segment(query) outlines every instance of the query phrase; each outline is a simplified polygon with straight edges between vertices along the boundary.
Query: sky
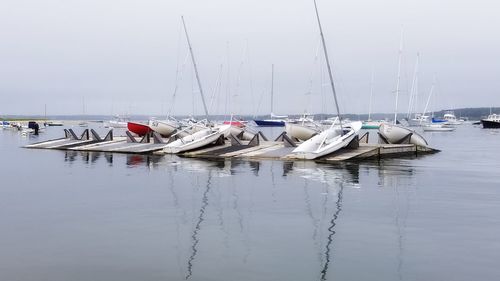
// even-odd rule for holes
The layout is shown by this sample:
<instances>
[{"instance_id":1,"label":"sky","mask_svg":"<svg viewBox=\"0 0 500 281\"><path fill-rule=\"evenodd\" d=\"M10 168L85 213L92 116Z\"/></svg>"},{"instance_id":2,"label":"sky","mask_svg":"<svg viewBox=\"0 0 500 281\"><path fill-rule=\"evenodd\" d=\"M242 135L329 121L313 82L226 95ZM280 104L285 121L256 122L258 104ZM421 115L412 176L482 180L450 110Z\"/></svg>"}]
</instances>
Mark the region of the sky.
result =
<instances>
[{"instance_id":1,"label":"sky","mask_svg":"<svg viewBox=\"0 0 500 281\"><path fill-rule=\"evenodd\" d=\"M181 15L185 18L210 114L268 114L271 110L271 65L274 65L274 114L334 113L335 107L329 84L312 0L168 0L1 0L0 8L0 115L17 114L44 114L45 107L48 115L83 114L142 114L150 116L196 114L204 114L201 100L181 23ZM367 113L369 109L370 91L373 90L371 112L395 112L395 103L400 35L403 29L403 44L400 91L398 112L407 112L417 53L420 54L416 111L423 111L435 76L435 89L429 103L429 110L452 108L500 106L500 2L492 0L465 1L461 0L317 0L342 113Z\"/></svg>"}]
</instances>

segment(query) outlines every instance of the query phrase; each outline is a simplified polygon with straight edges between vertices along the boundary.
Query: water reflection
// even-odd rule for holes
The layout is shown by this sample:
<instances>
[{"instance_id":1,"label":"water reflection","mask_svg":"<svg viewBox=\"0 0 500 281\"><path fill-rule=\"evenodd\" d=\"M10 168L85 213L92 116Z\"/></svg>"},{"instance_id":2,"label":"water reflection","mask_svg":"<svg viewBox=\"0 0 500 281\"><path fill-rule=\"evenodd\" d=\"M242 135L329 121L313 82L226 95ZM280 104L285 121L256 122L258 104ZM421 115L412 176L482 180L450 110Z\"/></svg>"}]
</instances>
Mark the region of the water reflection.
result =
<instances>
[{"instance_id":1,"label":"water reflection","mask_svg":"<svg viewBox=\"0 0 500 281\"><path fill-rule=\"evenodd\" d=\"M279 216L291 212L299 214L304 223L293 229L299 232L296 237L307 237L296 250L313 253L307 257L314 263L314 279L331 280L334 276L332 269L344 255L339 252L339 230L343 230L341 222L347 218L350 211L343 211L345 206L351 206L354 189L369 189L371 185L377 190L394 191L392 206L394 237L392 241L396 245L394 271L403 280L405 233L411 190L399 188L403 186L414 185L415 169L406 161L381 161L365 164L354 163L324 164L307 161L290 162L270 161L247 161L239 159L219 159L213 160L185 158L175 156L133 155L67 151L63 159L68 162L80 161L85 164L93 165L104 162L132 169L143 167L151 169L150 177L156 176L164 180L170 208L164 208L174 219L169 230L172 234L171 242L177 253L169 253L177 262L180 278L195 279L204 274L207 266L220 250L222 257L232 256L231 261L240 266L250 265L266 253L266 239L279 241L282 237L289 237L289 230ZM267 221L271 221L269 225L279 225L283 222L285 227L264 229L264 235L261 224L266 225ZM292 237L287 243L293 245L298 242Z\"/></svg>"},{"instance_id":2,"label":"water reflection","mask_svg":"<svg viewBox=\"0 0 500 281\"><path fill-rule=\"evenodd\" d=\"M188 259L187 264L187 273L185 279L191 278L193 271L193 263L195 259L198 252L198 244L200 243L199 234L200 233L202 224L204 220L206 209L209 203L208 198L208 194L210 190L211 186L211 173L209 170L206 186L202 198L202 204L200 208L197 220L193 232L191 236L192 241L191 250L191 254Z\"/></svg>"},{"instance_id":3,"label":"water reflection","mask_svg":"<svg viewBox=\"0 0 500 281\"><path fill-rule=\"evenodd\" d=\"M333 165L331 164L322 164L311 161L299 161L295 162L283 162L283 176L294 175L313 181L335 186L339 183L346 183L353 187L359 187L359 174L360 166L356 163L341 163Z\"/></svg>"},{"instance_id":4,"label":"water reflection","mask_svg":"<svg viewBox=\"0 0 500 281\"><path fill-rule=\"evenodd\" d=\"M72 150L66 150L64 153L64 161L69 163L71 164L77 160L79 157L83 163L92 165L98 162L101 157L104 157L105 161L112 166L113 162L113 153L97 152L76 151Z\"/></svg>"}]
</instances>

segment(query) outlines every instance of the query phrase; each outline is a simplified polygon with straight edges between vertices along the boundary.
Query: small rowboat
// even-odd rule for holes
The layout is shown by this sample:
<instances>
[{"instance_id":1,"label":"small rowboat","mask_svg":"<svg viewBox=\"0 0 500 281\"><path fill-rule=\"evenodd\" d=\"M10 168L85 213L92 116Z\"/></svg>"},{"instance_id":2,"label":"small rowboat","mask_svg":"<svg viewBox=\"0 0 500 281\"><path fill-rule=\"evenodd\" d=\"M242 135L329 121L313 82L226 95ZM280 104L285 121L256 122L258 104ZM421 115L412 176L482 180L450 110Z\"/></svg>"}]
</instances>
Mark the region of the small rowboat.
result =
<instances>
[{"instance_id":1,"label":"small rowboat","mask_svg":"<svg viewBox=\"0 0 500 281\"><path fill-rule=\"evenodd\" d=\"M131 132L136 134L140 136L143 136L151 132L151 128L147 125L139 123L133 122L128 122L127 125L128 130Z\"/></svg>"}]
</instances>

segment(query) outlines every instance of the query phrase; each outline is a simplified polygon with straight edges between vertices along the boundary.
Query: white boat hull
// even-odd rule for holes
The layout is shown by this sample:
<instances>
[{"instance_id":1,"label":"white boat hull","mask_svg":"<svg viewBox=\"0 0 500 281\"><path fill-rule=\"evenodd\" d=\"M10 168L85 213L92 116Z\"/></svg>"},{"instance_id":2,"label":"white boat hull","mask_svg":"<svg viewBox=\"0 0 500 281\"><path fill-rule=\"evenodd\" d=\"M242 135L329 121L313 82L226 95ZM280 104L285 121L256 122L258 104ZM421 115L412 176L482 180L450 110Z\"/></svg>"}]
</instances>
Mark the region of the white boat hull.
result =
<instances>
[{"instance_id":1,"label":"white boat hull","mask_svg":"<svg viewBox=\"0 0 500 281\"><path fill-rule=\"evenodd\" d=\"M221 136L230 135L230 125L224 125L216 128L207 128L177 140L167 145L163 150L166 153L170 153L174 154L196 149L203 147L212 143L216 141Z\"/></svg>"},{"instance_id":2,"label":"white boat hull","mask_svg":"<svg viewBox=\"0 0 500 281\"><path fill-rule=\"evenodd\" d=\"M423 129L426 132L448 132L453 131L456 129L453 127L448 126L444 125L440 125L432 124L430 125L424 126Z\"/></svg>"},{"instance_id":3,"label":"white boat hull","mask_svg":"<svg viewBox=\"0 0 500 281\"><path fill-rule=\"evenodd\" d=\"M177 129L179 126L176 122L168 120L163 120L165 121L159 120L149 120L149 127L154 131L158 133L164 137L168 137L172 135Z\"/></svg>"},{"instance_id":4,"label":"white boat hull","mask_svg":"<svg viewBox=\"0 0 500 281\"><path fill-rule=\"evenodd\" d=\"M114 128L127 128L127 126L128 122L118 121L112 120L108 122L107 127Z\"/></svg>"},{"instance_id":5,"label":"white boat hull","mask_svg":"<svg viewBox=\"0 0 500 281\"><path fill-rule=\"evenodd\" d=\"M416 145L424 146L428 145L427 141L419 134L415 131L401 126L390 124L382 124L379 129L379 133L389 141L389 143L397 143L409 134L411 133L412 135L409 142Z\"/></svg>"},{"instance_id":6,"label":"white boat hull","mask_svg":"<svg viewBox=\"0 0 500 281\"><path fill-rule=\"evenodd\" d=\"M287 122L285 124L285 130L288 136L304 141L305 141L311 138L315 135L319 133L320 131L319 129L300 124L295 124Z\"/></svg>"},{"instance_id":7,"label":"white boat hull","mask_svg":"<svg viewBox=\"0 0 500 281\"><path fill-rule=\"evenodd\" d=\"M340 126L336 126L328 129L313 137L301 144L292 151L296 158L301 159L313 160L330 154L348 145L358 134L362 126L362 122L352 122L349 127L344 128L344 135L341 131Z\"/></svg>"}]
</instances>

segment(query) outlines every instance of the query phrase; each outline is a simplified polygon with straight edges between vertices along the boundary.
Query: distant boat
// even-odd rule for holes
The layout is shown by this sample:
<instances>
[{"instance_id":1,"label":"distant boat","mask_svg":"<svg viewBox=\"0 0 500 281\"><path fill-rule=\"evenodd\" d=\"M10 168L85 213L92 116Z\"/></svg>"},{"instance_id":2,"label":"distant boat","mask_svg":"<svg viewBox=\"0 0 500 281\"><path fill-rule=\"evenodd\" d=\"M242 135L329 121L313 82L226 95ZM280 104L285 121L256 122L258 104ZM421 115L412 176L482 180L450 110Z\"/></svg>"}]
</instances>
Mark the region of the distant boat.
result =
<instances>
[{"instance_id":1,"label":"distant boat","mask_svg":"<svg viewBox=\"0 0 500 281\"><path fill-rule=\"evenodd\" d=\"M430 124L423 126L423 131L426 132L447 132L454 131L456 128L446 124Z\"/></svg>"},{"instance_id":2,"label":"distant boat","mask_svg":"<svg viewBox=\"0 0 500 281\"><path fill-rule=\"evenodd\" d=\"M374 121L371 119L372 101L373 92L374 76L374 72L372 68L372 72L370 84L370 91L369 104L368 119L369 120L363 121L361 129L378 129L380 126L382 122L383 121Z\"/></svg>"},{"instance_id":3,"label":"distant boat","mask_svg":"<svg viewBox=\"0 0 500 281\"><path fill-rule=\"evenodd\" d=\"M127 128L127 125L129 118L120 116L119 115L115 115L112 120L111 120L107 122L106 127L115 128Z\"/></svg>"},{"instance_id":4,"label":"distant boat","mask_svg":"<svg viewBox=\"0 0 500 281\"><path fill-rule=\"evenodd\" d=\"M281 127L285 126L285 121L288 116L284 116L274 115L273 110L273 95L274 89L273 91L274 85L274 65L272 65L272 70L271 89L271 110L270 119L258 120L253 120L257 126L266 127Z\"/></svg>"},{"instance_id":5,"label":"distant boat","mask_svg":"<svg viewBox=\"0 0 500 281\"><path fill-rule=\"evenodd\" d=\"M225 125L229 125L241 128L245 127L246 125L245 126L246 121L224 121L223 124Z\"/></svg>"},{"instance_id":6,"label":"distant boat","mask_svg":"<svg viewBox=\"0 0 500 281\"><path fill-rule=\"evenodd\" d=\"M258 120L254 120L254 121L257 126L264 127L281 127L285 126L285 120L273 119L274 116L272 114L271 119ZM285 116L284 116L285 118L287 117Z\"/></svg>"},{"instance_id":7,"label":"distant boat","mask_svg":"<svg viewBox=\"0 0 500 281\"><path fill-rule=\"evenodd\" d=\"M500 115L498 114L490 114L487 119L482 119L481 122L483 126L483 128L500 128Z\"/></svg>"},{"instance_id":8,"label":"distant boat","mask_svg":"<svg viewBox=\"0 0 500 281\"><path fill-rule=\"evenodd\" d=\"M406 120L411 127L422 126L426 125L430 123L429 116L421 114L415 114L414 118Z\"/></svg>"},{"instance_id":9,"label":"distant boat","mask_svg":"<svg viewBox=\"0 0 500 281\"><path fill-rule=\"evenodd\" d=\"M446 111L442 119L446 121L446 124L451 125L460 125L464 122L462 121L457 119L453 111Z\"/></svg>"},{"instance_id":10,"label":"distant boat","mask_svg":"<svg viewBox=\"0 0 500 281\"><path fill-rule=\"evenodd\" d=\"M128 122L127 125L128 130L131 132L136 134L140 136L143 136L151 132L151 128L148 125L140 123L132 122Z\"/></svg>"},{"instance_id":11,"label":"distant boat","mask_svg":"<svg viewBox=\"0 0 500 281\"><path fill-rule=\"evenodd\" d=\"M56 121L48 121L43 124L46 126L63 126L64 124L62 122Z\"/></svg>"},{"instance_id":12,"label":"distant boat","mask_svg":"<svg viewBox=\"0 0 500 281\"><path fill-rule=\"evenodd\" d=\"M362 129L379 129L380 125L386 121L378 121L366 120L368 121L363 121L361 130Z\"/></svg>"}]
</instances>

